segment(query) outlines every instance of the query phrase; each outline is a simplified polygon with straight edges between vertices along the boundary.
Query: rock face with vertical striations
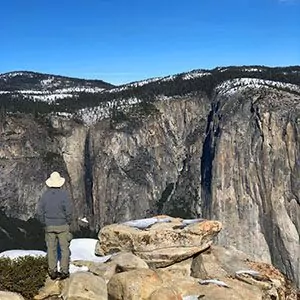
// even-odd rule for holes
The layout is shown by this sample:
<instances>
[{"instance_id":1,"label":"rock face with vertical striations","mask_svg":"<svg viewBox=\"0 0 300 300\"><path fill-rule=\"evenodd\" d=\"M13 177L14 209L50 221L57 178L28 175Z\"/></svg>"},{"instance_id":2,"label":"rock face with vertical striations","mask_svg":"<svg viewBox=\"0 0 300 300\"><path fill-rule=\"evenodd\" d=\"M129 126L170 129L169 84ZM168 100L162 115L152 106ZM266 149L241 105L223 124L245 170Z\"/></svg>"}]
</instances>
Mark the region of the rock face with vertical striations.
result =
<instances>
[{"instance_id":1,"label":"rock face with vertical striations","mask_svg":"<svg viewBox=\"0 0 300 300\"><path fill-rule=\"evenodd\" d=\"M218 236L218 244L231 245L257 259L272 263L300 286L300 261L299 236L300 228L300 184L299 125L300 91L299 68L245 68L241 67L192 72L145 82L133 83L99 93L92 97L87 95L55 102L53 108L56 113L61 108L63 113L28 114L6 112L0 107L0 206L7 215L24 220L33 217L37 200L45 187L43 183L55 168L66 177L66 186L75 204L74 229L78 228L78 218L86 217L89 222L89 228L97 231L106 225L155 215L166 214L173 217L214 219L222 222L224 229ZM14 230L19 230L18 241L21 246L21 234L29 235L24 228L12 228L0 218L0 245L8 245L15 235ZM5 96L0 90L0 99ZM46 112L53 107L47 106Z\"/></svg>"},{"instance_id":2,"label":"rock face with vertical striations","mask_svg":"<svg viewBox=\"0 0 300 300\"><path fill-rule=\"evenodd\" d=\"M218 219L224 224L224 228L230 228L219 235L219 243L224 244L229 244L250 254L257 259L265 261L271 261L282 269L291 278L299 283L300 265L300 243L299 239L300 221L300 151L299 136L300 96L283 91L268 89L253 89L224 95L216 97L215 102L216 109L213 114L210 131L212 139L209 151L214 158L210 165L211 186L202 190L203 210L205 215Z\"/></svg>"}]
</instances>

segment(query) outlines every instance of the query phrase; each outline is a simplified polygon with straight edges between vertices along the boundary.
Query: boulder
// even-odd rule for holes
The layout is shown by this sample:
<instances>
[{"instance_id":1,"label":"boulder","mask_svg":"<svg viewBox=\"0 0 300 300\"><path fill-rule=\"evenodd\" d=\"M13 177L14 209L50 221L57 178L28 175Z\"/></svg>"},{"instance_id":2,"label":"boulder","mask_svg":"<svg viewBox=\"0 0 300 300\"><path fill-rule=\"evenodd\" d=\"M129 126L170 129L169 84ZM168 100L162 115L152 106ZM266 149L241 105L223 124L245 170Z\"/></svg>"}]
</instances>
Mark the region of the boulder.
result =
<instances>
[{"instance_id":1,"label":"boulder","mask_svg":"<svg viewBox=\"0 0 300 300\"><path fill-rule=\"evenodd\" d=\"M184 260L166 267L157 268L157 270L163 270L166 272L168 272L175 277L189 277L191 274L191 269L193 261L194 261L193 258L188 258Z\"/></svg>"},{"instance_id":2,"label":"boulder","mask_svg":"<svg viewBox=\"0 0 300 300\"><path fill-rule=\"evenodd\" d=\"M119 273L114 275L111 279L108 284L108 294L110 300L124 300L122 299L131 300L148 300L151 295L162 286L163 281L154 270L146 269L139 269L126 272Z\"/></svg>"},{"instance_id":3,"label":"boulder","mask_svg":"<svg viewBox=\"0 0 300 300\"><path fill-rule=\"evenodd\" d=\"M241 270L249 269L249 268L246 262L248 256L242 252L237 250L232 247L224 247L213 245L207 250L195 256L192 263L191 268L191 276L196 278L205 279L213 277L223 278L227 276L235 276L235 272Z\"/></svg>"},{"instance_id":4,"label":"boulder","mask_svg":"<svg viewBox=\"0 0 300 300\"><path fill-rule=\"evenodd\" d=\"M259 286L249 284L232 278L226 277L218 281L221 285L213 284L215 283L200 284L200 280L192 277L178 278L162 269L157 271L158 274L163 281L163 286L168 286L176 290L182 297L186 297L190 295L194 295L203 296L203 299L214 300L262 300L262 297L264 294L262 290ZM221 283L225 284L222 287ZM275 300L278 298L273 298Z\"/></svg>"},{"instance_id":5,"label":"boulder","mask_svg":"<svg viewBox=\"0 0 300 300\"><path fill-rule=\"evenodd\" d=\"M102 277L93 275L92 273L86 272L76 272L78 273L73 273L67 281L62 290L62 296L64 300L108 300L107 287L105 280Z\"/></svg>"},{"instance_id":6,"label":"boulder","mask_svg":"<svg viewBox=\"0 0 300 300\"><path fill-rule=\"evenodd\" d=\"M117 273L117 264L113 262L108 262L106 263L98 263L90 264L89 271L94 274L101 277L108 283L112 276Z\"/></svg>"},{"instance_id":7,"label":"boulder","mask_svg":"<svg viewBox=\"0 0 300 300\"><path fill-rule=\"evenodd\" d=\"M52 297L60 295L63 282L56 280L52 280L48 277L47 276L44 286L40 289L38 294L34 296L34 300L40 300L47 299L50 297Z\"/></svg>"},{"instance_id":8,"label":"boulder","mask_svg":"<svg viewBox=\"0 0 300 300\"><path fill-rule=\"evenodd\" d=\"M149 299L150 300L181 300L183 299L180 293L174 289L169 287L162 287L152 293Z\"/></svg>"},{"instance_id":9,"label":"boulder","mask_svg":"<svg viewBox=\"0 0 300 300\"><path fill-rule=\"evenodd\" d=\"M137 269L147 269L149 268L147 264L144 260L130 252L121 252L114 255L112 256L111 261L111 262L116 264L117 266L118 272L123 272L132 270Z\"/></svg>"},{"instance_id":10,"label":"boulder","mask_svg":"<svg viewBox=\"0 0 300 300\"><path fill-rule=\"evenodd\" d=\"M250 261L248 256L242 252L237 250L233 247L224 247L212 245L209 250L200 254L193 259L191 275L206 284L201 285L203 294L210 299L253 299L262 299L266 300L271 299L277 300L282 299L297 300L297 292L295 288L290 286L284 275L280 273L277 269L268 263ZM229 289L225 289L222 295L218 293L219 288L213 283L207 283L212 279L217 279L229 286ZM236 293L232 294L233 289Z\"/></svg>"},{"instance_id":11,"label":"boulder","mask_svg":"<svg viewBox=\"0 0 300 300\"><path fill-rule=\"evenodd\" d=\"M166 222L157 222L146 228L136 227L125 224L115 224L104 226L99 233L99 242L96 247L96 253L99 255L105 255L121 251L132 252L141 258L151 267L165 267L190 257L208 248L212 243L213 239L220 231L222 227L221 223L217 221L200 220L195 222L184 222L185 220L163 216L170 221Z\"/></svg>"},{"instance_id":12,"label":"boulder","mask_svg":"<svg viewBox=\"0 0 300 300\"><path fill-rule=\"evenodd\" d=\"M11 292L5 291L0 291L0 299L3 300L24 300L24 298L19 294Z\"/></svg>"},{"instance_id":13,"label":"boulder","mask_svg":"<svg viewBox=\"0 0 300 300\"><path fill-rule=\"evenodd\" d=\"M222 280L228 287L224 287L213 284L209 284L201 285L201 294L206 296L202 299L213 300L264 300L269 299L264 297L264 292L257 286L238 281L235 279L227 278ZM272 298L275 300L280 300L277 298Z\"/></svg>"},{"instance_id":14,"label":"boulder","mask_svg":"<svg viewBox=\"0 0 300 300\"><path fill-rule=\"evenodd\" d=\"M165 287L169 287L180 293L181 296L195 295L199 295L203 294L202 292L202 288L196 279L189 276L185 277L177 276L176 275L171 273L167 270L161 269L156 270L156 271L159 276L162 280L163 282L162 286Z\"/></svg>"},{"instance_id":15,"label":"boulder","mask_svg":"<svg viewBox=\"0 0 300 300\"><path fill-rule=\"evenodd\" d=\"M94 274L100 276L104 278L107 283L114 274L118 273L132 270L137 269L145 269L149 268L146 262L137 256L132 253L128 252L120 252L115 254L111 257L109 261L103 263L92 261L80 261L72 262L77 266L84 266L88 267L89 271Z\"/></svg>"}]
</instances>

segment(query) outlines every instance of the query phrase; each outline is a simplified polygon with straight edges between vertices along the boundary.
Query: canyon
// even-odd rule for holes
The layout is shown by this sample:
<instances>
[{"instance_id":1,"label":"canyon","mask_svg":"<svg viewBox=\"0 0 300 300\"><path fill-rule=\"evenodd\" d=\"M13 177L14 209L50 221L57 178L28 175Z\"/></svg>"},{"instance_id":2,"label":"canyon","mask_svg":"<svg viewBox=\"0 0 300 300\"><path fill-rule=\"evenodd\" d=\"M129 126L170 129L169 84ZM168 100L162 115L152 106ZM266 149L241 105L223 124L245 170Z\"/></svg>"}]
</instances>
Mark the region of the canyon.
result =
<instances>
[{"instance_id":1,"label":"canyon","mask_svg":"<svg viewBox=\"0 0 300 300\"><path fill-rule=\"evenodd\" d=\"M300 147L299 143L300 105L300 86L293 81L256 78L249 78L249 71L242 76L217 83L210 92L192 90L182 94L156 95L146 102L132 96L125 101L106 103L106 107L101 106L101 114L95 116L97 110L93 110L93 118L87 118L87 112L93 108L83 108L75 113L61 113L33 114L14 111L3 111L0 118L0 208L9 217L25 221L34 217L37 201L45 188L45 181L53 170L59 171L66 179L65 188L69 191L75 206L73 229L78 229L81 224L80 218L87 217L89 229L97 232L105 225L162 214L184 218L202 218L220 221L225 229L217 236L217 244L229 245L248 254L254 259L273 264L300 287L300 245L299 241L300 223ZM148 85L176 84L176 78L159 79L143 84L133 84L118 88L109 87L103 97L110 94L110 99L121 90L138 90ZM205 80L211 76L204 72L193 73L184 79L185 86L196 77ZM0 225L1 242L11 238L9 230ZM29 232L20 227L20 231L26 236Z\"/></svg>"}]
</instances>

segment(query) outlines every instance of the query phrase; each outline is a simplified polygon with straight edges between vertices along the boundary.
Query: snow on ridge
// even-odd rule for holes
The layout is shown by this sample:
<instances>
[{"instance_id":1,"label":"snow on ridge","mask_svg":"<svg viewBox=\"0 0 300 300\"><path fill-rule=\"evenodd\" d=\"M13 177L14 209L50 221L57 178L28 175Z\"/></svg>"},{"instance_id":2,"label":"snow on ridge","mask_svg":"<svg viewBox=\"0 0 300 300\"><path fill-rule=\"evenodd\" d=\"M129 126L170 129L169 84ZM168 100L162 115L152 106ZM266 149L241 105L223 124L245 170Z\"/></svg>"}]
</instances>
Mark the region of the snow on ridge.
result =
<instances>
[{"instance_id":1,"label":"snow on ridge","mask_svg":"<svg viewBox=\"0 0 300 300\"><path fill-rule=\"evenodd\" d=\"M170 75L165 77L164 77L159 81L164 82L171 81L175 79L176 75Z\"/></svg>"},{"instance_id":2,"label":"snow on ridge","mask_svg":"<svg viewBox=\"0 0 300 300\"><path fill-rule=\"evenodd\" d=\"M126 86L131 87L136 87L143 86L143 85L158 81L162 79L162 77L156 77L148 79L135 82L134 82L127 84L126 85Z\"/></svg>"},{"instance_id":3,"label":"snow on ridge","mask_svg":"<svg viewBox=\"0 0 300 300\"><path fill-rule=\"evenodd\" d=\"M0 74L0 78L10 78L18 76L22 76L25 75L29 77L33 77L33 75L29 72L23 71L25 72L19 71L13 71L15 72L11 72Z\"/></svg>"},{"instance_id":4,"label":"snow on ridge","mask_svg":"<svg viewBox=\"0 0 300 300\"><path fill-rule=\"evenodd\" d=\"M163 77L156 77L144 80L129 83L106 91L110 93L120 92L126 90L129 88L139 87L155 82L164 82L171 81L180 76L183 80L187 80L199 77L208 76L206 75L211 75L211 73L206 71L200 70L194 70L192 71L175 75L170 75Z\"/></svg>"},{"instance_id":5,"label":"snow on ridge","mask_svg":"<svg viewBox=\"0 0 300 300\"><path fill-rule=\"evenodd\" d=\"M233 94L239 90L243 89L252 88L260 88L264 86L284 89L288 89L293 92L300 92L300 88L298 85L276 81L259 79L255 78L237 78L232 80L228 80L222 83L216 87L216 91L218 94L229 95Z\"/></svg>"},{"instance_id":6,"label":"snow on ridge","mask_svg":"<svg viewBox=\"0 0 300 300\"><path fill-rule=\"evenodd\" d=\"M70 97L74 97L74 98L78 97L78 94L82 92L89 93L99 93L103 91L105 89L97 87L92 87L78 86L76 87L71 87L67 88L57 89L50 91L46 89L40 90L29 90L7 91L5 90L1 91L0 89L0 95L3 94L13 94L11 95L20 94L30 100L38 101L42 101L50 103L54 102L59 99L62 99ZM47 84L53 81L45 81L47 82L43 84Z\"/></svg>"},{"instance_id":7,"label":"snow on ridge","mask_svg":"<svg viewBox=\"0 0 300 300\"><path fill-rule=\"evenodd\" d=\"M228 70L228 68L222 68L218 69L220 72L224 72Z\"/></svg>"},{"instance_id":8,"label":"snow on ridge","mask_svg":"<svg viewBox=\"0 0 300 300\"><path fill-rule=\"evenodd\" d=\"M94 107L83 108L77 111L76 115L81 118L83 122L87 125L92 125L101 120L110 117L112 109L116 106L119 110L124 110L129 107L136 104L140 103L142 101L139 99L134 97L134 98L125 99L121 99L105 102L98 106Z\"/></svg>"},{"instance_id":9,"label":"snow on ridge","mask_svg":"<svg viewBox=\"0 0 300 300\"><path fill-rule=\"evenodd\" d=\"M153 78L147 79L145 80L137 81L122 85L122 86L117 87L107 90L108 93L112 93L119 92L126 90L129 88L136 87L140 87L153 82L157 82L161 80L164 77L155 77Z\"/></svg>"},{"instance_id":10,"label":"snow on ridge","mask_svg":"<svg viewBox=\"0 0 300 300\"><path fill-rule=\"evenodd\" d=\"M51 77L49 77L46 79L41 80L41 85L45 87L49 86L55 79L52 75Z\"/></svg>"},{"instance_id":11,"label":"snow on ridge","mask_svg":"<svg viewBox=\"0 0 300 300\"><path fill-rule=\"evenodd\" d=\"M30 95L29 98L36 101L45 101L49 103L52 103L56 101L56 100L63 99L69 97L74 97L74 94L68 94L52 93L53 94L39 95Z\"/></svg>"},{"instance_id":12,"label":"snow on ridge","mask_svg":"<svg viewBox=\"0 0 300 300\"><path fill-rule=\"evenodd\" d=\"M192 71L184 74L182 77L183 80L187 80L201 77L206 76L212 75L211 74L211 73L206 71L200 70L196 70L198 71Z\"/></svg>"},{"instance_id":13,"label":"snow on ridge","mask_svg":"<svg viewBox=\"0 0 300 300\"><path fill-rule=\"evenodd\" d=\"M69 97L76 97L77 95L73 93L64 93L56 92L58 93L53 92L36 90L21 90L19 91L0 91L0 95L3 94L10 94L14 96L18 94L20 94L24 97L29 100L38 101L42 101L50 103L52 103L59 99L61 99Z\"/></svg>"},{"instance_id":14,"label":"snow on ridge","mask_svg":"<svg viewBox=\"0 0 300 300\"><path fill-rule=\"evenodd\" d=\"M76 112L76 116L78 117L88 126L92 125L103 119L111 117L111 112L113 107L117 107L119 111L124 111L132 106L142 102L142 100L135 97L133 98L124 99L120 99L104 102L100 105L95 107L89 107L80 109ZM169 101L174 100L181 99L182 96L171 96L159 95L155 97L155 101Z\"/></svg>"},{"instance_id":15,"label":"snow on ridge","mask_svg":"<svg viewBox=\"0 0 300 300\"><path fill-rule=\"evenodd\" d=\"M79 92L94 93L98 93L104 91L102 90L106 90L104 88L84 86L78 86L74 87L71 87L65 88L54 90L55 93L66 93Z\"/></svg>"},{"instance_id":16,"label":"snow on ridge","mask_svg":"<svg viewBox=\"0 0 300 300\"><path fill-rule=\"evenodd\" d=\"M265 70L258 68L253 68L249 67L247 68L243 68L242 71L247 72L262 72Z\"/></svg>"}]
</instances>

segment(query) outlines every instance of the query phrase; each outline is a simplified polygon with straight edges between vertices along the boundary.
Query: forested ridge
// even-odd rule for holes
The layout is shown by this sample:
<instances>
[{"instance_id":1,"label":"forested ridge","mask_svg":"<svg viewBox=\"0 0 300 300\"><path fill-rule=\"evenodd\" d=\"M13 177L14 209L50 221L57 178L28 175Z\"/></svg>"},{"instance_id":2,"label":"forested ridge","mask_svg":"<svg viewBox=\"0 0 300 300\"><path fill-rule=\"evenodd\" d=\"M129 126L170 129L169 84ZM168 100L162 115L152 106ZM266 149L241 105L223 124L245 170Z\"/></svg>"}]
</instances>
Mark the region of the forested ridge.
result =
<instances>
[{"instance_id":1,"label":"forested ridge","mask_svg":"<svg viewBox=\"0 0 300 300\"><path fill-rule=\"evenodd\" d=\"M216 68L212 70L199 70L210 74L203 76L192 76L188 80L183 77L187 74L192 74L198 70L175 75L171 79L167 80L150 81L143 85L126 85L120 86L112 91L110 90L111 86L107 89L99 93L79 93L77 97L68 97L59 99L52 103L48 103L43 101L31 100L27 98L16 90L14 93L0 94L0 107L1 111L10 112L31 113L46 114L52 112L66 112L73 113L80 109L88 107L94 107L113 100L135 98L145 102L152 102L159 95L170 96L183 96L192 93L204 93L210 96L213 92L215 87L225 81L238 78L252 78L275 81L294 84L300 86L300 66L282 67L246 66L236 67ZM19 77L20 83L13 83L21 88L23 79ZM25 87L29 87L27 83L24 83Z\"/></svg>"}]
</instances>

